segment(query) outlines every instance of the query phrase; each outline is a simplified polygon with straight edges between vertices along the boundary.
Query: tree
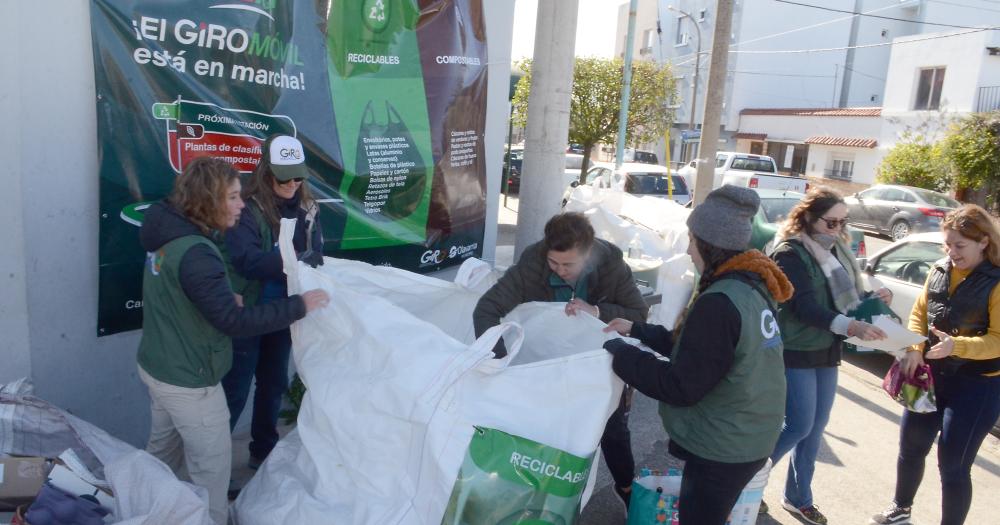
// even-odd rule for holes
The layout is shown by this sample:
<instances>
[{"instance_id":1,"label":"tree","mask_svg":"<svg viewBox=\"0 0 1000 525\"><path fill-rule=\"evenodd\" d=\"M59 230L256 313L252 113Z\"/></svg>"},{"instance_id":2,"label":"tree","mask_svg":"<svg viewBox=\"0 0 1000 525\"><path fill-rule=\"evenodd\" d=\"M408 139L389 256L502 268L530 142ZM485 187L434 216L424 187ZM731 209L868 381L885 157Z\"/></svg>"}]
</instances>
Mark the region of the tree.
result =
<instances>
[{"instance_id":1,"label":"tree","mask_svg":"<svg viewBox=\"0 0 1000 525\"><path fill-rule=\"evenodd\" d=\"M877 169L876 181L882 183L908 185L945 193L952 185L952 180L950 164L944 153L942 143L928 143L923 136L904 133L901 141L895 144L881 162Z\"/></svg>"},{"instance_id":2,"label":"tree","mask_svg":"<svg viewBox=\"0 0 1000 525\"><path fill-rule=\"evenodd\" d=\"M581 169L580 182L584 182L585 174L589 167L589 158L595 144L610 142L616 139L623 78L623 61L619 59L606 59L594 57L579 57L575 59L569 125L569 142L580 144L584 151L584 161ZM633 61L626 143L633 144L649 142L661 136L673 121L673 110L668 107L676 93L675 82L669 65L660 65L650 61ZM526 73L518 84L513 100L515 126L525 127L527 120L527 112L531 81L531 59L525 59L514 65Z\"/></svg>"},{"instance_id":3,"label":"tree","mask_svg":"<svg viewBox=\"0 0 1000 525\"><path fill-rule=\"evenodd\" d=\"M995 209L1000 203L1000 111L985 113L974 113L964 117L953 123L944 141L944 153L951 163L954 169L956 181L960 187L985 191L988 205Z\"/></svg>"}]
</instances>

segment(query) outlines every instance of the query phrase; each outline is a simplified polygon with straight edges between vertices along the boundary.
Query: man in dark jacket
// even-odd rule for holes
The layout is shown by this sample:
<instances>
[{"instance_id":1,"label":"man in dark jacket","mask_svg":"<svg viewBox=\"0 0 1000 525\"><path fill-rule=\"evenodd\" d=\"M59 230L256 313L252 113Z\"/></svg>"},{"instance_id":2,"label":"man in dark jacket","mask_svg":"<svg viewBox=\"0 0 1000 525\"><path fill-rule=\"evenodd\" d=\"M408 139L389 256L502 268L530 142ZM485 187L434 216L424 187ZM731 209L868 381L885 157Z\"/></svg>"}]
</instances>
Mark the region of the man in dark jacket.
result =
<instances>
[{"instance_id":1,"label":"man in dark jacket","mask_svg":"<svg viewBox=\"0 0 1000 525\"><path fill-rule=\"evenodd\" d=\"M616 318L644 321L649 311L618 246L596 238L589 220L583 214L570 212L554 216L545 226L545 238L525 249L517 263L480 299L473 313L474 326L477 337L500 322L501 318L522 303L535 301L552 302L566 302L567 316L585 312L606 322ZM615 493L627 507L635 468L627 422L631 399L631 388L626 388L618 408L609 419L601 441L601 448L615 483ZM501 341L494 350L498 358L506 355L506 350Z\"/></svg>"}]
</instances>

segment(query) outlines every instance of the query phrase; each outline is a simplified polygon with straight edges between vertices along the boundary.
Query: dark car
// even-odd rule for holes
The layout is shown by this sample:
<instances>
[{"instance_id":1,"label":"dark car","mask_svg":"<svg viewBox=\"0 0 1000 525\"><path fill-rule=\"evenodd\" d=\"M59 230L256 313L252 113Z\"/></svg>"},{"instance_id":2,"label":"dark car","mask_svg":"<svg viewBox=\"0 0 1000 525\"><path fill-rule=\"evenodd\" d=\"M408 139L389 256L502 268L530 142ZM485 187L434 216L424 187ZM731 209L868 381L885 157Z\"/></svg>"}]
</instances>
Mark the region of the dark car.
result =
<instances>
[{"instance_id":1,"label":"dark car","mask_svg":"<svg viewBox=\"0 0 1000 525\"><path fill-rule=\"evenodd\" d=\"M506 188L501 187L501 194L505 191L509 194L517 194L519 190L523 158L523 149L512 149L508 155L505 155L504 170L503 174L507 175L506 182Z\"/></svg>"},{"instance_id":2,"label":"dark car","mask_svg":"<svg viewBox=\"0 0 1000 525\"><path fill-rule=\"evenodd\" d=\"M902 239L911 233L937 231L944 216L951 211L960 206L959 202L944 194L920 188L898 185L877 185L844 199L849 208L849 222L852 226L878 234L887 235L894 240Z\"/></svg>"}]
</instances>

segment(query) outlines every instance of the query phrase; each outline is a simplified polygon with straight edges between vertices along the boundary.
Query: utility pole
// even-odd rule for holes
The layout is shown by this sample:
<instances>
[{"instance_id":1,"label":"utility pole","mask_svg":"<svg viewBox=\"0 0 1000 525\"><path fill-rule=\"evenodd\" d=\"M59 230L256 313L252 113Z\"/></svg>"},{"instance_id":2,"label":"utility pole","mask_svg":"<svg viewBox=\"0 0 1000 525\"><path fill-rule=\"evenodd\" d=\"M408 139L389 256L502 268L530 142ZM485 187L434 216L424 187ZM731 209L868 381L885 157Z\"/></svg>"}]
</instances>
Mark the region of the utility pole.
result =
<instances>
[{"instance_id":1,"label":"utility pole","mask_svg":"<svg viewBox=\"0 0 1000 525\"><path fill-rule=\"evenodd\" d=\"M624 161L626 135L629 103L631 87L632 65L634 36L636 19L638 0L630 0L625 49L623 79L619 116L617 141L616 146L615 165L616 169L620 169Z\"/></svg>"},{"instance_id":2,"label":"utility pole","mask_svg":"<svg viewBox=\"0 0 1000 525\"><path fill-rule=\"evenodd\" d=\"M699 146L699 157L703 161L698 163L695 190L695 207L703 202L714 185L715 158L718 147L723 99L725 93L728 56L730 44L733 9L733 0L717 0L716 16L709 70L709 76L706 88L706 100Z\"/></svg>"},{"instance_id":3,"label":"utility pole","mask_svg":"<svg viewBox=\"0 0 1000 525\"><path fill-rule=\"evenodd\" d=\"M528 102L525 143L514 257L516 262L525 248L544 238L544 226L548 219L559 212L562 190L562 174L565 169L565 151L567 147L573 74L575 40L579 0L538 1L535 40L531 76L531 89Z\"/></svg>"},{"instance_id":4,"label":"utility pole","mask_svg":"<svg viewBox=\"0 0 1000 525\"><path fill-rule=\"evenodd\" d=\"M854 15L852 18L848 46L845 59L845 70L843 78L843 83L840 94L839 107L843 108L848 106L855 54L855 48L857 45L860 21L861 15ZM863 0L855 0L854 7L854 12L860 13L863 7Z\"/></svg>"}]
</instances>

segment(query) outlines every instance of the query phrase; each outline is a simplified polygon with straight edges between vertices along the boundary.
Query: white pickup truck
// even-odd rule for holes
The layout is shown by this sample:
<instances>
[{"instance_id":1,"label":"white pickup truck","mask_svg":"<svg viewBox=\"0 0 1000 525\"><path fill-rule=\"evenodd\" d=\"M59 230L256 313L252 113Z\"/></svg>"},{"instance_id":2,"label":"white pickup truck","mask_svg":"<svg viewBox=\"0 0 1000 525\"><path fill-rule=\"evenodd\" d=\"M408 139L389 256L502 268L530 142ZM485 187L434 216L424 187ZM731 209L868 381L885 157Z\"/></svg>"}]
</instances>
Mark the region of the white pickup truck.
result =
<instances>
[{"instance_id":1,"label":"white pickup truck","mask_svg":"<svg viewBox=\"0 0 1000 525\"><path fill-rule=\"evenodd\" d=\"M743 187L766 189L785 190L805 193L808 188L808 182L805 178L778 174L775 161L771 157L739 152L717 152L713 188L717 188L724 184L730 184ZM698 163L703 159L695 159L679 170L678 174L684 177L690 188L694 189Z\"/></svg>"}]
</instances>

